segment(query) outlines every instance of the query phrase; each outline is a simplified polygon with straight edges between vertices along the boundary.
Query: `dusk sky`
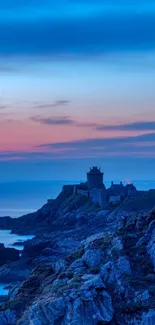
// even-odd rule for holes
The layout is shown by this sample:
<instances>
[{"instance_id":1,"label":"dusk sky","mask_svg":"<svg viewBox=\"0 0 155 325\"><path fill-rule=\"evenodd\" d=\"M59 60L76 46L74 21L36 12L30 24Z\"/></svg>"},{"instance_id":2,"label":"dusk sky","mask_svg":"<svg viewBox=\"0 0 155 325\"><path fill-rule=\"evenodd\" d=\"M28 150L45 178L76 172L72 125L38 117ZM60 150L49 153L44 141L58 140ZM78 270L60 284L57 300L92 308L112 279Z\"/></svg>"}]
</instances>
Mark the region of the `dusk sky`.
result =
<instances>
[{"instance_id":1,"label":"dusk sky","mask_svg":"<svg viewBox=\"0 0 155 325\"><path fill-rule=\"evenodd\" d=\"M35 0L6 0L0 3L0 180L75 180L82 179L90 165L99 165L105 173L106 179L155 179L155 0L145 0Z\"/></svg>"}]
</instances>

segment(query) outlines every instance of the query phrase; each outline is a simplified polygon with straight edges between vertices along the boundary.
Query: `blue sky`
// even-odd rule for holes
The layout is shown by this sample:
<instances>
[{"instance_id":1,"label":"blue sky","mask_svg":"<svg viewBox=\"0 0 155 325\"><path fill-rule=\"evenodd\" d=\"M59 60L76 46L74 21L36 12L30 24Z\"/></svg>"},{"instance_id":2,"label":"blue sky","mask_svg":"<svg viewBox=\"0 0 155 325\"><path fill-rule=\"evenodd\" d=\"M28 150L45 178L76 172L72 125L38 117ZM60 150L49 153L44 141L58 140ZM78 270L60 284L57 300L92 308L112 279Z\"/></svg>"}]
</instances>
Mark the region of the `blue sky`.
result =
<instances>
[{"instance_id":1,"label":"blue sky","mask_svg":"<svg viewBox=\"0 0 155 325\"><path fill-rule=\"evenodd\" d=\"M154 90L155 78L155 1L146 1L86 0L82 1L72 0L45 1L39 0L7 0L0 4L0 37L1 41L0 54L0 174L1 180L36 179L62 179L64 174L71 179L80 179L91 163L101 165L108 178L127 178L151 179L154 173L155 147L155 94ZM137 163L141 172L137 174ZM118 176L116 177L116 165Z\"/></svg>"}]
</instances>

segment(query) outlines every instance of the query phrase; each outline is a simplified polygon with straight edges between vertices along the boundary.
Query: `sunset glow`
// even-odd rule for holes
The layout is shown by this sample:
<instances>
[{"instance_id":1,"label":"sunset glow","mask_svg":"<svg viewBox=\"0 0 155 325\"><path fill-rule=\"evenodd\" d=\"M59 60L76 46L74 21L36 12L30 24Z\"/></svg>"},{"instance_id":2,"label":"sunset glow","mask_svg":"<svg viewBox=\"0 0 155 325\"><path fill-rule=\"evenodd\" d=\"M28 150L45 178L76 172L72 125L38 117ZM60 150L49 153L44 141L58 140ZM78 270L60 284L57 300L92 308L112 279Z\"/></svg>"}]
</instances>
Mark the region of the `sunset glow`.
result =
<instances>
[{"instance_id":1,"label":"sunset glow","mask_svg":"<svg viewBox=\"0 0 155 325\"><path fill-rule=\"evenodd\" d=\"M86 1L67 1L59 0L54 5L52 1L39 1L39 8L37 1L25 1L23 6L19 0L7 0L0 8L0 35L1 39L0 60L0 161L8 162L10 168L17 163L14 173L18 173L19 162L27 162L33 166L34 162L44 163L55 170L56 160L59 165L63 159L71 167L73 159L79 159L79 165L84 170L85 166L84 159L95 159L107 169L110 160L114 158L121 163L121 159L132 158L130 174L135 161L139 158L143 166L146 155L149 159L148 166L154 158L155 150L155 93L154 89L155 81L155 6L153 1L122 1L91 1L91 4ZM33 178L33 172L29 170L26 177ZM6 171L6 167L2 166L2 176ZM46 177L43 167L42 172L41 178ZM11 35L10 30L14 31Z\"/></svg>"}]
</instances>

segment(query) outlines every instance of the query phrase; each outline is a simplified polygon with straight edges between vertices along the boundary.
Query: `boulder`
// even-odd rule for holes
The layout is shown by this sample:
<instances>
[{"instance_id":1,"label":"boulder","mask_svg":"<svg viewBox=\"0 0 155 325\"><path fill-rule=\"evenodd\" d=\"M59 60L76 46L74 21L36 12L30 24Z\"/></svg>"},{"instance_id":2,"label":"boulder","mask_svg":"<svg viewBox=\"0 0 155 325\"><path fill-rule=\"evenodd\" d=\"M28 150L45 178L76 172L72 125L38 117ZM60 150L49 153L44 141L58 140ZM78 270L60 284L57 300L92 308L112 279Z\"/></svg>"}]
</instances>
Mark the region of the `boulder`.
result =
<instances>
[{"instance_id":1,"label":"boulder","mask_svg":"<svg viewBox=\"0 0 155 325\"><path fill-rule=\"evenodd\" d=\"M73 273L74 271L74 276L84 274L86 270L86 267L81 267L74 269Z\"/></svg>"},{"instance_id":2,"label":"boulder","mask_svg":"<svg viewBox=\"0 0 155 325\"><path fill-rule=\"evenodd\" d=\"M105 290L105 286L102 280L100 275L94 275L90 274L88 275L84 275L82 276L82 280L84 280L84 283L82 287L80 288L83 290L89 290L91 288L99 289L103 289L104 288Z\"/></svg>"},{"instance_id":3,"label":"boulder","mask_svg":"<svg viewBox=\"0 0 155 325\"><path fill-rule=\"evenodd\" d=\"M91 249L86 251L82 258L84 262L85 262L87 266L91 268L95 268L95 267L99 266L102 260L102 254L101 250L93 249Z\"/></svg>"},{"instance_id":4,"label":"boulder","mask_svg":"<svg viewBox=\"0 0 155 325\"><path fill-rule=\"evenodd\" d=\"M155 323L155 310L151 310L146 314L144 315L142 320L141 325L154 325Z\"/></svg>"},{"instance_id":5,"label":"boulder","mask_svg":"<svg viewBox=\"0 0 155 325\"><path fill-rule=\"evenodd\" d=\"M78 268L80 268L84 266L83 260L82 259L78 259L76 260L71 264L69 268L70 270L74 270Z\"/></svg>"},{"instance_id":6,"label":"boulder","mask_svg":"<svg viewBox=\"0 0 155 325\"><path fill-rule=\"evenodd\" d=\"M93 296L93 292L87 291L87 294L83 295L81 293L81 297L77 297L77 294L74 292L67 297L61 297L53 299L50 297L39 301L32 305L25 315L21 319L18 323L18 325L39 325L46 324L53 325L61 323L61 325L70 325L68 324L77 325L97 325L102 322L107 325L113 318L114 312L112 305L112 301L110 295L106 292L102 292L97 295Z\"/></svg>"},{"instance_id":7,"label":"boulder","mask_svg":"<svg viewBox=\"0 0 155 325\"><path fill-rule=\"evenodd\" d=\"M107 282L110 271L112 267L112 262L110 261L108 262L102 266L100 270L100 274L105 282Z\"/></svg>"},{"instance_id":8,"label":"boulder","mask_svg":"<svg viewBox=\"0 0 155 325\"><path fill-rule=\"evenodd\" d=\"M66 268L67 262L63 259L60 260L53 265L54 272L58 274L58 273L63 272Z\"/></svg>"},{"instance_id":9,"label":"boulder","mask_svg":"<svg viewBox=\"0 0 155 325\"><path fill-rule=\"evenodd\" d=\"M18 293L20 287L20 283L18 282L16 283L12 283L12 284L8 286L9 292L8 291L8 296L10 300L13 300Z\"/></svg>"},{"instance_id":10,"label":"boulder","mask_svg":"<svg viewBox=\"0 0 155 325\"><path fill-rule=\"evenodd\" d=\"M148 291L148 290L143 291L145 292L136 292L135 294L134 303L143 306L141 307L145 307L145 303L146 305L149 299L150 299L150 295Z\"/></svg>"},{"instance_id":11,"label":"boulder","mask_svg":"<svg viewBox=\"0 0 155 325\"><path fill-rule=\"evenodd\" d=\"M20 258L19 251L14 248L4 248L6 247L2 244L0 244L0 266L6 263L19 260Z\"/></svg>"},{"instance_id":12,"label":"boulder","mask_svg":"<svg viewBox=\"0 0 155 325\"><path fill-rule=\"evenodd\" d=\"M120 256L119 261L118 259L117 267L118 273L120 276L123 275L130 275L131 273L131 269L129 260L124 256Z\"/></svg>"},{"instance_id":13,"label":"boulder","mask_svg":"<svg viewBox=\"0 0 155 325\"><path fill-rule=\"evenodd\" d=\"M153 229L150 240L147 246L147 251L150 256L150 258L153 264L154 268L155 271L155 229Z\"/></svg>"},{"instance_id":14,"label":"boulder","mask_svg":"<svg viewBox=\"0 0 155 325\"><path fill-rule=\"evenodd\" d=\"M0 312L0 325L16 325L17 323L17 319L15 313L8 309L9 310L3 311L5 312Z\"/></svg>"}]
</instances>

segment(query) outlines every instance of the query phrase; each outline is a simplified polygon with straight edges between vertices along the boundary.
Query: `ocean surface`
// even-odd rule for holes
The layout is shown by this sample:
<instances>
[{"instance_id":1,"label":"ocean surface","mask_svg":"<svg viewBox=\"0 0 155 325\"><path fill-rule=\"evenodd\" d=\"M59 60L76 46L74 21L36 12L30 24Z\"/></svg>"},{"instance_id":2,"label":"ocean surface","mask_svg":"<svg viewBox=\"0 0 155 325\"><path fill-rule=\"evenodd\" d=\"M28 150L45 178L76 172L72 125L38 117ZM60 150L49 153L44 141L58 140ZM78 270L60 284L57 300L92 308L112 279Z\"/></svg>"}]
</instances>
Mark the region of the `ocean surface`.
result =
<instances>
[{"instance_id":1,"label":"ocean surface","mask_svg":"<svg viewBox=\"0 0 155 325\"><path fill-rule=\"evenodd\" d=\"M6 287L9 285L7 284L1 284L0 282L0 295L2 295L6 296L8 293L8 289Z\"/></svg>"},{"instance_id":2,"label":"ocean surface","mask_svg":"<svg viewBox=\"0 0 155 325\"><path fill-rule=\"evenodd\" d=\"M27 240L31 239L35 236L31 235L33 236L30 235L26 236L27 235L22 236L15 234L11 234L11 231L9 230L0 230L0 243L3 243L7 249L7 247L10 247L15 248L19 250L22 250L23 249L22 242L26 241ZM19 245L14 245L14 243L18 243L17 242L21 244Z\"/></svg>"},{"instance_id":3,"label":"ocean surface","mask_svg":"<svg viewBox=\"0 0 155 325\"><path fill-rule=\"evenodd\" d=\"M4 243L4 244L6 248L9 247L15 248L22 251L23 247L22 245L15 245L13 244L19 242L21 243L29 239L31 239L35 236L29 236L31 235L25 236L20 236L16 234L11 234L10 230L0 230L0 243ZM2 283L0 283L0 295L7 295L8 293L8 289L6 288L8 284Z\"/></svg>"},{"instance_id":4,"label":"ocean surface","mask_svg":"<svg viewBox=\"0 0 155 325\"><path fill-rule=\"evenodd\" d=\"M19 217L28 213L33 212L40 208L44 204L47 202L47 199L56 198L60 192L64 184L73 184L77 182L60 181L56 182L48 181L20 181L18 182L12 182L0 183L0 217L7 216L15 217Z\"/></svg>"}]
</instances>

